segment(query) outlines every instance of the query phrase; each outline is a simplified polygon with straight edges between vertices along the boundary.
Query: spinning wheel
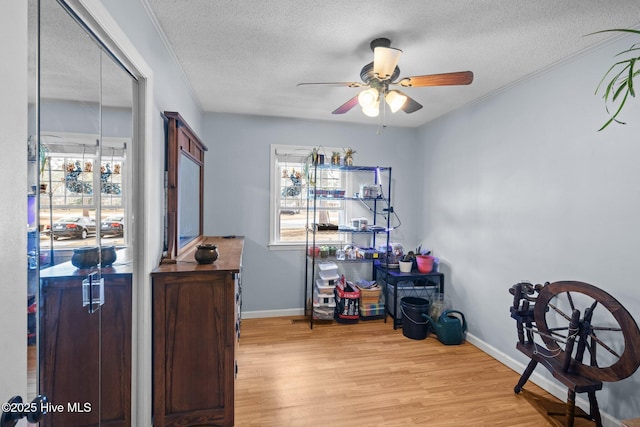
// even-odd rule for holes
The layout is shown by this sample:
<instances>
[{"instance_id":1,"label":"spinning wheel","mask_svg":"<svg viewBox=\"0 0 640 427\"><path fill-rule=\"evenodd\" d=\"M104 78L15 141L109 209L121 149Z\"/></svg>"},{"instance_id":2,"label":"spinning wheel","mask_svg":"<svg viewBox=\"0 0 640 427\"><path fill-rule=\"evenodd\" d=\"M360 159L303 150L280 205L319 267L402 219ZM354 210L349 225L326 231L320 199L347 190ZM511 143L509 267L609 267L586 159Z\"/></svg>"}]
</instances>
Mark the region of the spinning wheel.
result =
<instances>
[{"instance_id":1,"label":"spinning wheel","mask_svg":"<svg viewBox=\"0 0 640 427\"><path fill-rule=\"evenodd\" d=\"M558 359L566 359L565 350L558 344L577 339L577 346L570 362L569 370L586 377L602 381L613 382L626 378L633 374L640 365L640 330L629 312L614 298L603 290L587 283L571 281L563 281L549 284L541 288L534 309L534 319L541 337L550 352L556 354ZM588 360L583 361L586 352L590 354ZM580 307L585 307L580 320ZM561 326L559 320L566 320L565 325Z\"/></svg>"},{"instance_id":2,"label":"spinning wheel","mask_svg":"<svg viewBox=\"0 0 640 427\"><path fill-rule=\"evenodd\" d=\"M515 393L519 393L538 363L546 367L553 375L568 388L566 426L573 426L576 393L586 392L589 396L590 414L585 417L594 420L597 426L602 426L595 392L601 389L603 381L612 382L621 380L633 374L640 365L640 330L630 313L614 298L604 291L592 285L576 281L563 281L534 286L529 283L518 283L509 290L514 296L511 317L517 320L518 338L517 348L532 359L514 389ZM544 345L537 344L534 340L534 334L539 335Z\"/></svg>"}]
</instances>

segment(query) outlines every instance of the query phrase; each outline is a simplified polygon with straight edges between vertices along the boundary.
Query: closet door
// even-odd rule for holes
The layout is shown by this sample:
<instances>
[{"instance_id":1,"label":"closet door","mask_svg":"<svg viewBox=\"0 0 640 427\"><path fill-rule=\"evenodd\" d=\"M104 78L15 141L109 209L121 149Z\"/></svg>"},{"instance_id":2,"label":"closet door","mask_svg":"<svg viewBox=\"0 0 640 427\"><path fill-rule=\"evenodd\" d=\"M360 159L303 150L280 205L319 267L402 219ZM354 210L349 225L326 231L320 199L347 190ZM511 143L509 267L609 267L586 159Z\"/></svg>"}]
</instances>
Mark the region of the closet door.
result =
<instances>
[{"instance_id":1,"label":"closet door","mask_svg":"<svg viewBox=\"0 0 640 427\"><path fill-rule=\"evenodd\" d=\"M113 58L61 0L33 0L35 12L39 13L38 89L33 106L32 133L36 148L29 164L35 184L30 187L35 213L30 216L30 251L36 259L30 264L29 293L35 301L36 338L31 344L37 347L37 381L30 394L46 395L53 408L41 421L42 426L131 426L131 392L132 264L128 255L133 252L130 223L132 191L129 155L133 142L133 94L137 83Z\"/></svg>"}]
</instances>

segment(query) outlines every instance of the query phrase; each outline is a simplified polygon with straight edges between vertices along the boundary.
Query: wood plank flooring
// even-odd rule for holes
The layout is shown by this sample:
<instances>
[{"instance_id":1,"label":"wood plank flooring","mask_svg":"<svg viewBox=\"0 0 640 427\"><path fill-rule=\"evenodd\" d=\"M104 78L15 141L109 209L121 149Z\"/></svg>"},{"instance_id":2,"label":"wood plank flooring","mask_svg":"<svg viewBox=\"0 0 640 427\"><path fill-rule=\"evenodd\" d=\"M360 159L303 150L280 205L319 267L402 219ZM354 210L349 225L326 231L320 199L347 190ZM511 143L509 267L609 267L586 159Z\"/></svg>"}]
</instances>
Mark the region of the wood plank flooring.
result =
<instances>
[{"instance_id":1,"label":"wood plank flooring","mask_svg":"<svg viewBox=\"0 0 640 427\"><path fill-rule=\"evenodd\" d=\"M236 426L413 426L528 426L535 427L556 425L553 421L535 409L523 394L515 395L513 389L520 375L468 343L457 346L444 346L431 333L426 340L412 340L403 336L401 328L394 331L391 324L378 320L349 325L339 324L314 325L314 330L301 318L243 319L239 348L235 414ZM527 383L525 389L540 397L558 400L532 383ZM577 421L576 426L589 425Z\"/></svg>"}]
</instances>

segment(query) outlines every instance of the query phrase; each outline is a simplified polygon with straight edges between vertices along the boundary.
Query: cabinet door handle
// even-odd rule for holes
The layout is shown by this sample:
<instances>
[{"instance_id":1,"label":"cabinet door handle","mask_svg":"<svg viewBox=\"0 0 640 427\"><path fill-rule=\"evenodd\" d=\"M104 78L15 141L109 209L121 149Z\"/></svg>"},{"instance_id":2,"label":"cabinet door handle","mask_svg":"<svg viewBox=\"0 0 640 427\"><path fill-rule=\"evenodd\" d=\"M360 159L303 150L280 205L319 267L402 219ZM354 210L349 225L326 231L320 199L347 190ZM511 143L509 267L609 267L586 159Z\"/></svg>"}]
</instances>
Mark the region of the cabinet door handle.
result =
<instances>
[{"instance_id":1,"label":"cabinet door handle","mask_svg":"<svg viewBox=\"0 0 640 427\"><path fill-rule=\"evenodd\" d=\"M90 314L96 312L104 303L104 279L100 278L96 278L98 273L91 273L82 283L83 307L88 306L88 311Z\"/></svg>"}]
</instances>

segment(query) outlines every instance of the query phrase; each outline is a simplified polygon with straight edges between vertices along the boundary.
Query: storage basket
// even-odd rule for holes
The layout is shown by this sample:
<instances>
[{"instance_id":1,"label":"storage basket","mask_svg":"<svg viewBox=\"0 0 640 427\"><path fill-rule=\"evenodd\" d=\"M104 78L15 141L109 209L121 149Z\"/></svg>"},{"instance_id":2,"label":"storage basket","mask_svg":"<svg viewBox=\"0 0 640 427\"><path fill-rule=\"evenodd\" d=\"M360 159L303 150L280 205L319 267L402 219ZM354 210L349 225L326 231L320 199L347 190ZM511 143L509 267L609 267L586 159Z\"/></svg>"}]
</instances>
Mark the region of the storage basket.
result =
<instances>
[{"instance_id":1,"label":"storage basket","mask_svg":"<svg viewBox=\"0 0 640 427\"><path fill-rule=\"evenodd\" d=\"M369 305L378 304L380 300L381 292L382 288L376 284L368 288L365 288L360 286L356 286L360 292L360 305Z\"/></svg>"},{"instance_id":2,"label":"storage basket","mask_svg":"<svg viewBox=\"0 0 640 427\"><path fill-rule=\"evenodd\" d=\"M385 314L385 304L374 304L366 305L360 304L360 311L359 315L361 320L367 320L380 319L384 318Z\"/></svg>"},{"instance_id":3,"label":"storage basket","mask_svg":"<svg viewBox=\"0 0 640 427\"><path fill-rule=\"evenodd\" d=\"M358 289L349 282L345 284L339 283L335 289L335 302L336 300L335 317L336 321L343 323L357 323L359 319L359 303L360 293Z\"/></svg>"}]
</instances>

